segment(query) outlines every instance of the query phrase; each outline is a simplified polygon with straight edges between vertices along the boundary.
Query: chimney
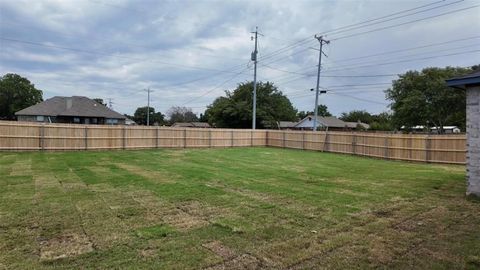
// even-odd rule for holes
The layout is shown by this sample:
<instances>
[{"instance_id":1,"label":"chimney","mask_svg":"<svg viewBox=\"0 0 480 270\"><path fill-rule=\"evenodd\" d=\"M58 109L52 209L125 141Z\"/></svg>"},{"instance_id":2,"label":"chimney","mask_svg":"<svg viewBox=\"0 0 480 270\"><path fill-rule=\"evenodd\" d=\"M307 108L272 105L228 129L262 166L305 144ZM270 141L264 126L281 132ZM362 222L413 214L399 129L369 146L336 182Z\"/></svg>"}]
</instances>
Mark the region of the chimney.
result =
<instances>
[{"instance_id":1,"label":"chimney","mask_svg":"<svg viewBox=\"0 0 480 270\"><path fill-rule=\"evenodd\" d=\"M65 99L66 103L66 108L67 110L71 108L72 106L72 98L70 97L68 97Z\"/></svg>"}]
</instances>

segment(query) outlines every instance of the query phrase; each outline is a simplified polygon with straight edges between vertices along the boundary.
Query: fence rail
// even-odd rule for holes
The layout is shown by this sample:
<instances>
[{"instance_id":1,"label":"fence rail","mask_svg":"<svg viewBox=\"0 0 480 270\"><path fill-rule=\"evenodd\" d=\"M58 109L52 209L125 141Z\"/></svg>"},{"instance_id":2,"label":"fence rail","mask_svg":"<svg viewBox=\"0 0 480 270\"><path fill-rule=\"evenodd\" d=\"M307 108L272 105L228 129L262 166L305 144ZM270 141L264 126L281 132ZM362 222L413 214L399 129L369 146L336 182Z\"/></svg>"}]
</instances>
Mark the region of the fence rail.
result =
<instances>
[{"instance_id":1,"label":"fence rail","mask_svg":"<svg viewBox=\"0 0 480 270\"><path fill-rule=\"evenodd\" d=\"M88 150L113 149L168 148L268 146L351 154L389 159L439 163L465 164L466 158L466 135L411 135L378 133L350 132L329 132L258 130L234 129L203 129L135 126L111 126L89 125L59 124L41 124L37 123L0 121L0 150Z\"/></svg>"}]
</instances>

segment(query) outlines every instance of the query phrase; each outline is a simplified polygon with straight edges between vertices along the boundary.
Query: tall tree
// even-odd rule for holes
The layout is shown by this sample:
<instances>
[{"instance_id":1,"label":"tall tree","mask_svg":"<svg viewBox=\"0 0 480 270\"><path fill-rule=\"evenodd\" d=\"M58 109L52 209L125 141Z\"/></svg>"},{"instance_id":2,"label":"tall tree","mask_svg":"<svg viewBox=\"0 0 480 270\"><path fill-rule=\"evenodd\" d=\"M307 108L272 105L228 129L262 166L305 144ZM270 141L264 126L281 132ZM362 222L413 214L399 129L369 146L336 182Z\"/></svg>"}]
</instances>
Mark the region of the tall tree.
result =
<instances>
[{"instance_id":1,"label":"tall tree","mask_svg":"<svg viewBox=\"0 0 480 270\"><path fill-rule=\"evenodd\" d=\"M372 118L373 118L371 114L364 110L353 110L349 112L343 112L339 118L344 121L349 122L355 122L360 121L364 123L370 124L372 122Z\"/></svg>"},{"instance_id":2,"label":"tall tree","mask_svg":"<svg viewBox=\"0 0 480 270\"><path fill-rule=\"evenodd\" d=\"M36 104L43 101L43 92L35 88L34 84L31 83L28 79L16 74L10 74L10 73L0 77L0 119L15 120L15 112Z\"/></svg>"},{"instance_id":3,"label":"tall tree","mask_svg":"<svg viewBox=\"0 0 480 270\"><path fill-rule=\"evenodd\" d=\"M147 106L143 106L145 107L141 107L137 108L135 112L132 120L134 120L137 124L142 125L146 125L147 123ZM165 122L164 115L160 112L155 112L154 108L150 107L149 112L149 119L150 125L158 124L159 125L163 125Z\"/></svg>"},{"instance_id":4,"label":"tall tree","mask_svg":"<svg viewBox=\"0 0 480 270\"><path fill-rule=\"evenodd\" d=\"M251 128L252 124L252 102L253 82L240 83L234 91L226 91L226 97L218 97L212 104L208 106L205 112L205 116L210 124L214 124L218 127L239 128ZM269 82L259 82L257 85L257 101L256 124L257 128L275 127L278 121L295 121L297 111L292 105L289 99L275 86Z\"/></svg>"},{"instance_id":5,"label":"tall tree","mask_svg":"<svg viewBox=\"0 0 480 270\"><path fill-rule=\"evenodd\" d=\"M448 125L455 125L465 129L465 119L466 95L465 90L448 88L444 80L457 76L467 74L473 69L463 68L445 67L447 68L427 68L420 71L409 71L393 82L392 88L386 90L386 97L393 102L390 105L393 111L393 115L392 119L396 129L402 126L411 127L417 125L434 126L439 127L440 132L443 132L443 126Z\"/></svg>"},{"instance_id":6,"label":"tall tree","mask_svg":"<svg viewBox=\"0 0 480 270\"><path fill-rule=\"evenodd\" d=\"M171 124L173 124L177 122L195 122L199 121L197 115L193 112L191 108L177 106L173 106L175 107L171 107L167 112L167 115Z\"/></svg>"},{"instance_id":7,"label":"tall tree","mask_svg":"<svg viewBox=\"0 0 480 270\"><path fill-rule=\"evenodd\" d=\"M332 116L332 115L329 111L327 106L322 104L319 105L317 110L318 116L327 117ZM297 114L297 118L301 120L310 115L314 115L314 111L299 111Z\"/></svg>"},{"instance_id":8,"label":"tall tree","mask_svg":"<svg viewBox=\"0 0 480 270\"><path fill-rule=\"evenodd\" d=\"M332 116L332 114L328 111L328 107L326 105L320 104L319 106L318 104L318 108L317 110L318 116L327 117ZM314 114L314 112L311 113Z\"/></svg>"}]
</instances>

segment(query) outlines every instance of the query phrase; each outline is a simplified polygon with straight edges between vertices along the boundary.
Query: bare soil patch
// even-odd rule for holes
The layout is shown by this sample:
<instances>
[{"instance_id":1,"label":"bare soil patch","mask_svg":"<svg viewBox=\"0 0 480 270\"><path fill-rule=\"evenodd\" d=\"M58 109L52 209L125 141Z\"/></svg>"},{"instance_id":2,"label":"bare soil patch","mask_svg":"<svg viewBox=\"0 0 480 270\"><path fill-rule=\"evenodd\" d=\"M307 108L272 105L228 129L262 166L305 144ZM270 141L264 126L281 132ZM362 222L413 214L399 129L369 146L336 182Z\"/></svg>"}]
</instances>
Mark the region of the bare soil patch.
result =
<instances>
[{"instance_id":1,"label":"bare soil patch","mask_svg":"<svg viewBox=\"0 0 480 270\"><path fill-rule=\"evenodd\" d=\"M41 241L39 242L40 246L40 260L55 260L63 258L74 257L86 253L90 252L94 250L91 242L85 234L79 233L67 233L50 239Z\"/></svg>"}]
</instances>

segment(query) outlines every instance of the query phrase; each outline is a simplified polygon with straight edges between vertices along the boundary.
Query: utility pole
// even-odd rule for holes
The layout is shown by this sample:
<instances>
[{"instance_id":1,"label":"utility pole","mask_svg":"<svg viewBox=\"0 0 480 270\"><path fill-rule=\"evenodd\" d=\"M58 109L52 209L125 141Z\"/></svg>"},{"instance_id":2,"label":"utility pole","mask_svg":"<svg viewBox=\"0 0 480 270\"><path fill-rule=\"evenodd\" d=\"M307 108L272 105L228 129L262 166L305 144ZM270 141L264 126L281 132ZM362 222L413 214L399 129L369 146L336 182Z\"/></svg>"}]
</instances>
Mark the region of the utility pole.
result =
<instances>
[{"instance_id":1,"label":"utility pole","mask_svg":"<svg viewBox=\"0 0 480 270\"><path fill-rule=\"evenodd\" d=\"M255 130L256 128L256 96L257 84L256 80L257 74L257 56L258 52L257 45L258 29L258 25L255 30L255 32L250 32L255 34L255 48L254 52L252 52L251 56L251 60L254 61L254 72L253 91L253 106L252 125L252 129Z\"/></svg>"},{"instance_id":2,"label":"utility pole","mask_svg":"<svg viewBox=\"0 0 480 270\"><path fill-rule=\"evenodd\" d=\"M149 126L150 122L149 114L150 104L150 93L153 92L150 88L149 88L145 90L143 90L147 92L147 126Z\"/></svg>"},{"instance_id":3,"label":"utility pole","mask_svg":"<svg viewBox=\"0 0 480 270\"><path fill-rule=\"evenodd\" d=\"M108 98L108 106L111 110L113 107L113 105L112 98Z\"/></svg>"},{"instance_id":4,"label":"utility pole","mask_svg":"<svg viewBox=\"0 0 480 270\"><path fill-rule=\"evenodd\" d=\"M313 131L317 131L317 126L318 108L319 88L320 80L321 64L322 58L322 54L324 54L323 49L323 44L328 44L331 42L322 38L324 37L315 35L315 39L319 40L320 45L319 54L319 59L317 76L316 91L315 101L314 114L314 122ZM326 91L322 91L322 93L326 93Z\"/></svg>"}]
</instances>

